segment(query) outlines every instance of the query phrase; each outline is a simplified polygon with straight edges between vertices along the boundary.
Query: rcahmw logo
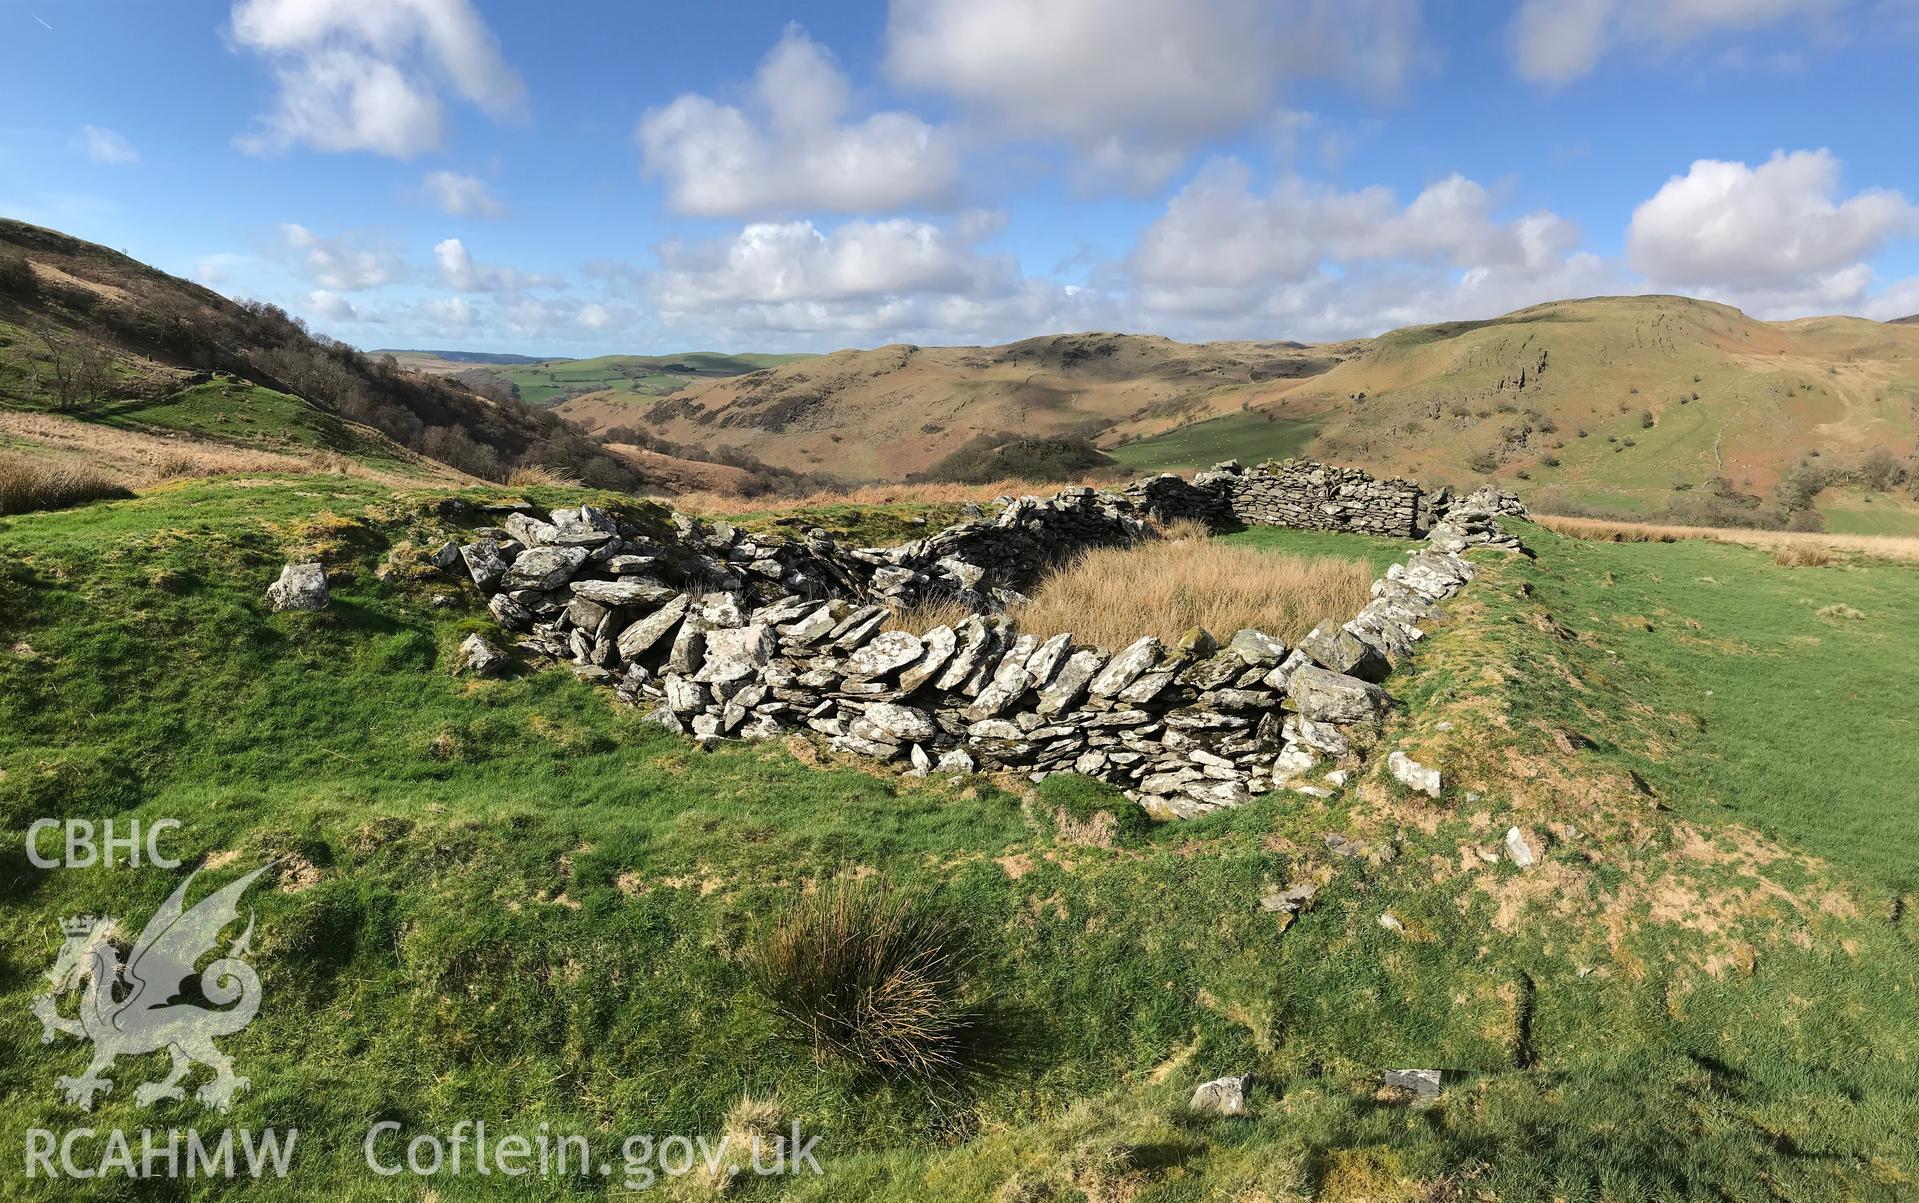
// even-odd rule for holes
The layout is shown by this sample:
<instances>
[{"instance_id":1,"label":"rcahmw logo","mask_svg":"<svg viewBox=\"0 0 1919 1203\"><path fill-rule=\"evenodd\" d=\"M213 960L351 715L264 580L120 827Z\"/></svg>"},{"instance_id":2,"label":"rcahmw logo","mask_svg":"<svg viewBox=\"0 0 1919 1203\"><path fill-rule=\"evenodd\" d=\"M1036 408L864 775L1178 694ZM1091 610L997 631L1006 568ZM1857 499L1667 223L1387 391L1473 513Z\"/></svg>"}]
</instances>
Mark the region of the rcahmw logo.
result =
<instances>
[{"instance_id":1,"label":"rcahmw logo","mask_svg":"<svg viewBox=\"0 0 1919 1203\"><path fill-rule=\"evenodd\" d=\"M141 1108L186 1098L183 1082L198 1064L213 1071L194 1093L203 1108L227 1112L235 1095L250 1085L214 1041L246 1029L260 1009L260 980L247 960L255 924L250 913L244 930L203 970L195 971L200 959L217 948L222 932L239 920L239 898L271 863L210 894L189 909L184 900L197 872L188 876L154 914L123 957L116 924L111 918L86 916L63 920L61 949L46 975L50 988L30 1004L43 1029L43 1043L65 1034L93 1044L90 1058L79 1076L61 1075L54 1083L66 1102L91 1111L97 1097L112 1092L116 1083L106 1075L118 1058L167 1051L172 1061L166 1077L137 1085L131 1097ZM232 1129L209 1139L192 1130L126 1131L82 1128L61 1135L42 1129L28 1130L28 1175L87 1177L119 1171L132 1176L190 1176L236 1170ZM298 1132L240 1133L247 1174L286 1173ZM196 976L199 993L211 1006L176 1000ZM58 1012L63 996L79 991L78 1013L70 1018Z\"/></svg>"}]
</instances>

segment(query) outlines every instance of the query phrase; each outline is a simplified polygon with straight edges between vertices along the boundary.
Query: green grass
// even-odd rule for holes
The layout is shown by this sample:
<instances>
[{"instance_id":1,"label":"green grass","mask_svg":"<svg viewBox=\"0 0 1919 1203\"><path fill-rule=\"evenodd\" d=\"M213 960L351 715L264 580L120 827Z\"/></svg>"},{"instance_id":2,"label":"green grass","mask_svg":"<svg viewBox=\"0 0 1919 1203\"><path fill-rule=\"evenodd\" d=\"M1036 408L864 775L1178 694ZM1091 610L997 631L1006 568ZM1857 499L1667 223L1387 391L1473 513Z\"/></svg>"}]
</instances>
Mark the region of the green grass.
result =
<instances>
[{"instance_id":1,"label":"green grass","mask_svg":"<svg viewBox=\"0 0 1919 1203\"><path fill-rule=\"evenodd\" d=\"M1919 504L1910 498L1855 488L1828 489L1818 496L1817 507L1827 530L1835 534L1896 536L1905 537L1919 535Z\"/></svg>"},{"instance_id":2,"label":"green grass","mask_svg":"<svg viewBox=\"0 0 1919 1203\"><path fill-rule=\"evenodd\" d=\"M782 354L689 352L675 355L655 356L612 355L580 360L558 360L529 364L495 365L492 369L513 383L528 404L542 405L577 392L607 390L636 397L663 396L683 387L694 379L738 375L806 357L798 354Z\"/></svg>"},{"instance_id":3,"label":"green grass","mask_svg":"<svg viewBox=\"0 0 1919 1203\"><path fill-rule=\"evenodd\" d=\"M1248 463L1296 457L1316 436L1320 423L1318 418L1295 419L1271 418L1256 412L1246 412L1184 426L1164 434L1104 450L1117 461L1140 472L1176 471L1207 467L1229 458Z\"/></svg>"},{"instance_id":4,"label":"green grass","mask_svg":"<svg viewBox=\"0 0 1919 1203\"><path fill-rule=\"evenodd\" d=\"M1536 530L1540 564L1493 561L1392 690L1409 704L1392 737L1447 773L1448 799L1435 806L1372 778L1323 804L1276 796L1207 821L1123 831L1115 848L1062 843L1056 820L1122 802L1080 779L914 781L861 762L812 764L778 744L695 751L556 669L473 683L448 671L459 639L488 625L471 591L418 571L417 555L446 534L428 495L398 495L358 480L293 478L256 488L199 480L73 511L0 521L0 807L7 905L0 915L0 1143L20 1150L26 1127L209 1125L192 1103L139 1110L129 1096L165 1059L129 1058L92 1116L59 1102L52 1081L83 1060L75 1041L43 1045L28 1010L66 914L102 911L140 922L187 871L29 868L20 849L32 816L180 818L176 855L240 854L212 880L290 853L314 868L304 889L255 886L261 1017L223 1044L253 1081L225 1123L300 1127L295 1178L257 1190L196 1183L195 1197L420 1197L420 1182L370 1176L359 1145L369 1123L393 1118L411 1135L483 1118L494 1132L583 1132L615 1165L622 1133L714 1133L736 1098L771 1096L822 1140L827 1179L742 1185L745 1199L1218 1198L1421 1198L1480 1192L1505 1200L1904 1199L1918 1171L1915 908L1894 909L1897 806L1872 849L1835 833L1831 862L1721 863L1688 853L1687 821L1739 848L1728 820L1761 824L1808 848L1824 824L1888 805L1884 787L1914 775L1896 745L1911 647L1912 569L1786 570L1733 547L1575 544ZM865 1077L790 1040L751 983L744 950L810 882L873 874L970 933L977 962L968 986L993 1038L975 1073L936 1091ZM289 555L322 556L336 580L334 606L320 615L267 615L260 593ZM1537 870L1463 862L1511 822L1579 827ZM1260 1074L1250 1120L1199 1119L1179 1106L1197 1080L1247 1069ZM1373 1099L1374 1071L1440 1065L1459 1075L1439 1107L1414 1112ZM1287 927L1255 905L1263 891L1315 874L1325 881L1318 904ZM1661 918L1654 906L1691 893L1720 902L1710 927ZM525 1197L602 1197L603 1181L522 1182ZM1833 630L1797 597L1853 603L1869 617ZM433 1181L443 1199L498 1197L498 1180ZM1371 844L1371 859L1331 857L1320 838L1335 829ZM1712 967L1736 945L1757 949L1757 972ZM1804 670L1787 652L1806 631L1824 636ZM1547 726L1576 729L1589 747L1558 753ZM8 1169L10 1193L67 1197ZM1732 656L1708 644L1762 640L1769 655ZM1728 700L1715 675L1778 699ZM1335 536L1293 534L1272 547L1332 547ZM1645 610L1652 632L1617 621Z\"/></svg>"}]
</instances>

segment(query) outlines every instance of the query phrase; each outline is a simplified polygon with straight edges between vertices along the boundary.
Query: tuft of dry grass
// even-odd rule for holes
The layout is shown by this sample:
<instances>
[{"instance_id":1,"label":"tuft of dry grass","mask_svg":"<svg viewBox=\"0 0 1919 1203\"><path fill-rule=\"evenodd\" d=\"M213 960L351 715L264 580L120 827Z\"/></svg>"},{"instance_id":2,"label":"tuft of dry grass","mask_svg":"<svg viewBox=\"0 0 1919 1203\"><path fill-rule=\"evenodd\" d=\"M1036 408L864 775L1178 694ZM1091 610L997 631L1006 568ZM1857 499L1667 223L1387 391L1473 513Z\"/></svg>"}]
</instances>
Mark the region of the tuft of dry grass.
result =
<instances>
[{"instance_id":1,"label":"tuft of dry grass","mask_svg":"<svg viewBox=\"0 0 1919 1203\"><path fill-rule=\"evenodd\" d=\"M1773 563L1785 567L1825 567L1842 561L1832 550L1821 546L1802 544L1776 547L1772 553Z\"/></svg>"},{"instance_id":2,"label":"tuft of dry grass","mask_svg":"<svg viewBox=\"0 0 1919 1203\"><path fill-rule=\"evenodd\" d=\"M1021 631L1044 637L1070 631L1081 641L1115 649L1151 633L1170 643L1196 625L1223 639L1248 626L1294 643L1321 623L1344 623L1368 602L1373 570L1364 562L1330 557L1306 558L1230 546L1189 534L1128 548L1096 549L1083 554L1043 581L1028 602L1015 608L1012 615Z\"/></svg>"},{"instance_id":3,"label":"tuft of dry grass","mask_svg":"<svg viewBox=\"0 0 1919 1203\"><path fill-rule=\"evenodd\" d=\"M530 487L545 486L576 487L581 484L580 478L571 471L536 465L525 465L512 469L505 482L510 487Z\"/></svg>"},{"instance_id":4,"label":"tuft of dry grass","mask_svg":"<svg viewBox=\"0 0 1919 1203\"><path fill-rule=\"evenodd\" d=\"M946 1079L959 1071L975 1019L963 1001L963 980L968 964L962 935L956 927L919 909L887 887L843 879L800 898L746 952L747 969L778 1015L820 1055L836 1055L868 1070L920 1079Z\"/></svg>"},{"instance_id":5,"label":"tuft of dry grass","mask_svg":"<svg viewBox=\"0 0 1919 1203\"><path fill-rule=\"evenodd\" d=\"M0 514L8 515L68 508L101 500L133 497L131 490L104 474L83 465L67 462L45 461L21 456L0 456Z\"/></svg>"},{"instance_id":6,"label":"tuft of dry grass","mask_svg":"<svg viewBox=\"0 0 1919 1203\"><path fill-rule=\"evenodd\" d=\"M1534 514L1534 521L1558 533L1581 539L1617 542L1671 542L1683 539L1702 539L1737 544L1775 552L1785 549L1811 548L1834 552L1854 552L1891 559L1919 560L1919 537L1835 534L1820 532L1799 532L1730 528L1696 527Z\"/></svg>"}]
</instances>

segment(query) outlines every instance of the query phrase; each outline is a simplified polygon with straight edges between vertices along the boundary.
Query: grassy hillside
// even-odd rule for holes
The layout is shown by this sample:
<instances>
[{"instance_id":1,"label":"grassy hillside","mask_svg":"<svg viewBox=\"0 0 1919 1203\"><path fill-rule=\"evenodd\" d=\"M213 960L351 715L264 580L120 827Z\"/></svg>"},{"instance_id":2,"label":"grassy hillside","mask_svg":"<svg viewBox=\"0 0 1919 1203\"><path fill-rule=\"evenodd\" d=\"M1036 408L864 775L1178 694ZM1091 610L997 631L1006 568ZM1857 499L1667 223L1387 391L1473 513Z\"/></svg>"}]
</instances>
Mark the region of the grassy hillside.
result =
<instances>
[{"instance_id":1,"label":"grassy hillside","mask_svg":"<svg viewBox=\"0 0 1919 1203\"><path fill-rule=\"evenodd\" d=\"M717 1133L742 1095L764 1100L820 1136L825 1179L735 1185L736 1198L871 1199L1903 1199L1919 1174L1911 1000L1919 985L1909 700L1919 569L1875 563L1791 570L1743 547L1577 543L1529 528L1538 562L1492 560L1393 691L1407 703L1392 739L1447 775L1440 805L1369 774L1323 803L1280 796L1204 821L1087 838L1073 817L1128 804L1082 780L907 779L794 742L697 752L557 669L476 682L450 673L458 640L488 625L473 593L421 569L419 556L450 531L436 495L351 479L174 483L125 501L0 521L0 803L8 906L0 911L0 1139L20 1148L23 1128L194 1123L194 1103L136 1109L130 1095L165 1059L123 1059L117 1089L90 1117L60 1102L52 1082L84 1059L73 1040L44 1045L28 1009L65 914L144 918L187 872L29 868L21 853L25 824L40 815L183 820L171 848L219 882L277 856L288 859L252 892L264 1009L227 1047L252 1082L226 1122L301 1128L295 1176L246 1197L418 1197L420 1182L369 1176L360 1149L368 1124L391 1118L412 1135L484 1117L494 1132L581 1131L616 1168L623 1133ZM859 1073L790 1039L746 968L769 923L812 885L875 876L970 934L969 994L988 1038L964 1076L936 1090ZM285 558L320 557L337 583L328 612L269 616L260 594ZM1250 1118L1200 1118L1181 1105L1197 1080L1256 1072ZM1435 1107L1409 1110L1377 1085L1390 1066L1444 1066L1455 1076ZM1543 836L1547 858L1529 871L1476 856L1516 822ZM1289 924L1257 906L1261 894L1300 880L1323 882L1317 904ZM530 1197L605 1197L612 1185L594 1178L540 1184ZM1272 532L1265 546L1325 553L1337 537ZM441 1198L493 1197L497 1180L434 1181ZM1351 857L1327 850L1332 831L1358 843ZM665 1197L713 1197L681 1181Z\"/></svg>"},{"instance_id":2,"label":"grassy hillside","mask_svg":"<svg viewBox=\"0 0 1919 1203\"><path fill-rule=\"evenodd\" d=\"M841 351L744 376L692 385L645 409L645 419L669 439L742 448L769 462L856 479L895 479L925 471L978 437L1012 431L1027 437L1088 436L1141 424L1165 426L1185 415L1208 417L1239 408L1238 394L1256 384L1324 371L1333 362L1330 351L1267 343L1182 344L1159 336L1091 333L1042 337L997 347L926 347L895 345L868 351Z\"/></svg>"},{"instance_id":3,"label":"grassy hillside","mask_svg":"<svg viewBox=\"0 0 1919 1203\"><path fill-rule=\"evenodd\" d=\"M539 406L571 405L568 416L586 420L599 416L599 426L619 425L633 416L620 410L637 399L663 396L700 379L727 378L810 357L802 354L781 354L693 352L656 356L610 355L584 359L541 359L526 356L452 352L404 351L392 352L401 363L414 370L477 379L491 377L511 387L522 401Z\"/></svg>"},{"instance_id":4,"label":"grassy hillside","mask_svg":"<svg viewBox=\"0 0 1919 1203\"><path fill-rule=\"evenodd\" d=\"M286 454L331 453L372 466L437 464L453 470L437 474L502 479L519 466L562 469L600 486L630 488L644 483L640 475L554 416L507 400L484 398L453 381L403 370L397 364L309 334L304 325L269 303L240 304L106 248L26 223L0 219L0 434L34 452L94 458L102 429L170 435L172 455L221 463L223 450L238 446ZM137 440L107 440L103 464L117 472L153 450Z\"/></svg>"}]
</instances>

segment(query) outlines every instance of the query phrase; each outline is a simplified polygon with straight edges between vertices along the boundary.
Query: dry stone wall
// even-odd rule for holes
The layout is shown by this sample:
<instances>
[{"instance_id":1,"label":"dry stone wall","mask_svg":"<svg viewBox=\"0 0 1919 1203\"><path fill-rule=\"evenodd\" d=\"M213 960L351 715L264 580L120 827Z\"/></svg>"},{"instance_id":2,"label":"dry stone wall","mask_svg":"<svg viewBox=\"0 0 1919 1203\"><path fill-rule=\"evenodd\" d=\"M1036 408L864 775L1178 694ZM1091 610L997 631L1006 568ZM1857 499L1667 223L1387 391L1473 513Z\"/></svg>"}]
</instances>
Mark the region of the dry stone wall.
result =
<instances>
[{"instance_id":1,"label":"dry stone wall","mask_svg":"<svg viewBox=\"0 0 1919 1203\"><path fill-rule=\"evenodd\" d=\"M1378 479L1360 470L1291 459L1247 469L1230 460L1195 476L1191 482L1170 473L1133 484L1125 492L1136 504L1160 519L1194 518L1216 526L1232 521L1246 526L1267 525L1412 538L1422 536L1450 504L1450 492L1427 493L1415 482L1394 478Z\"/></svg>"},{"instance_id":2,"label":"dry stone wall","mask_svg":"<svg viewBox=\"0 0 1919 1203\"><path fill-rule=\"evenodd\" d=\"M1474 577L1469 548L1518 546L1497 518L1524 511L1512 497L1488 490L1433 506L1408 482L1375 482L1352 470L1290 464L1248 472L1230 464L1189 482L1159 476L1118 494L1071 488L1050 499L1009 499L994 518L973 518L898 548L843 548L816 530L800 541L764 541L729 527L675 515L670 531L629 529L591 505L544 514L514 506L469 544L443 547L434 562L469 576L525 654L569 662L580 676L609 685L663 726L705 741L811 731L842 750L905 763L915 773L993 769L1042 775L1069 770L1111 781L1158 817L1199 816L1283 787L1311 793L1331 760L1345 766L1372 746L1390 701L1379 683L1409 655L1445 602ZM1209 498L1215 521L1273 513L1293 525L1390 533L1429 517L1425 543L1373 585L1371 602L1339 629L1314 631L1295 649L1256 629L1224 638L1194 630L1173 647L1149 636L1117 651L1020 633L1002 612L1056 560L1085 546L1125 544L1153 535L1145 517ZM965 599L977 612L962 622L921 633L885 629L895 608L934 593ZM503 660L480 639L462 647L471 672L499 672ZM1322 498L1313 514L1297 510L1300 495Z\"/></svg>"}]
</instances>

